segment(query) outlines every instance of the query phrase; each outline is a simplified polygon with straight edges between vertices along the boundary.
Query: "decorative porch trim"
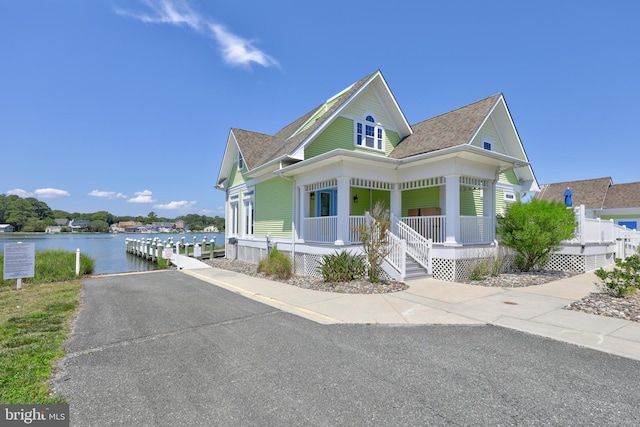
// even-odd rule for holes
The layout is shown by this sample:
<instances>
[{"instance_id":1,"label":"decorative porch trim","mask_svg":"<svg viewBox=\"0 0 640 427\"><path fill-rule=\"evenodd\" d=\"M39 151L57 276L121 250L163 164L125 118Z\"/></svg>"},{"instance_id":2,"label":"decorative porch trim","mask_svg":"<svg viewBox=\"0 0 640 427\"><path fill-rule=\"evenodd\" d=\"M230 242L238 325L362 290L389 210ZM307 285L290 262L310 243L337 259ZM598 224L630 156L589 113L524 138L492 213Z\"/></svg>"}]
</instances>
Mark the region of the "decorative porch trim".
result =
<instances>
[{"instance_id":1,"label":"decorative porch trim","mask_svg":"<svg viewBox=\"0 0 640 427\"><path fill-rule=\"evenodd\" d=\"M329 179L331 180L321 181L316 183L305 185L304 187L306 192L316 191L324 189L334 188L337 187L337 179Z\"/></svg>"},{"instance_id":2,"label":"decorative porch trim","mask_svg":"<svg viewBox=\"0 0 640 427\"><path fill-rule=\"evenodd\" d=\"M461 176L460 179L460 185L463 186L471 187L476 188L488 188L490 187L490 183L488 180L477 178L465 176Z\"/></svg>"},{"instance_id":3,"label":"decorative porch trim","mask_svg":"<svg viewBox=\"0 0 640 427\"><path fill-rule=\"evenodd\" d=\"M436 177L434 178L429 178L411 181L403 182L399 185L401 190L408 190L424 188L439 186L445 185L445 177Z\"/></svg>"},{"instance_id":4,"label":"decorative porch trim","mask_svg":"<svg viewBox=\"0 0 640 427\"><path fill-rule=\"evenodd\" d=\"M392 190L393 183L378 181L367 179L355 178L351 178L350 183L350 187L357 187L371 189Z\"/></svg>"}]
</instances>

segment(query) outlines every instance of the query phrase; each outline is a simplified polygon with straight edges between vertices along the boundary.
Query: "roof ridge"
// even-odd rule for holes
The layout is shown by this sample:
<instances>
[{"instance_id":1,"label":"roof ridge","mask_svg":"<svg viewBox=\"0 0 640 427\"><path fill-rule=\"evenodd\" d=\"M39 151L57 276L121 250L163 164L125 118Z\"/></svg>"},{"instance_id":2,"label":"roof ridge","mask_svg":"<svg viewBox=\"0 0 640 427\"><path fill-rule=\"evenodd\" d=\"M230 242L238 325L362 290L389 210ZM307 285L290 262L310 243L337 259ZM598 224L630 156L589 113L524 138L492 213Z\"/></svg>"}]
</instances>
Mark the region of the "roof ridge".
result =
<instances>
[{"instance_id":1,"label":"roof ridge","mask_svg":"<svg viewBox=\"0 0 640 427\"><path fill-rule=\"evenodd\" d=\"M431 117L420 121L415 123L411 126L417 125L428 121L436 119L440 117L469 107L487 100L491 98L496 97L503 96L502 92L498 93L467 104L463 106L454 109Z\"/></svg>"}]
</instances>

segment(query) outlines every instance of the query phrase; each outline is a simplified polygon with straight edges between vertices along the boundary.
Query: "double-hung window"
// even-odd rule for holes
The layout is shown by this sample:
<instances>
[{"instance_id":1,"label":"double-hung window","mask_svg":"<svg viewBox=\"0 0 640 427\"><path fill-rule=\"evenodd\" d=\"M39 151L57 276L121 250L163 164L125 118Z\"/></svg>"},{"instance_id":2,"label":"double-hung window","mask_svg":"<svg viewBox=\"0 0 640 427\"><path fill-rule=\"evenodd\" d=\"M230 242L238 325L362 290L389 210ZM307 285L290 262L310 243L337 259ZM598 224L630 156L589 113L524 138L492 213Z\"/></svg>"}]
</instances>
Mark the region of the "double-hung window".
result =
<instances>
[{"instance_id":1,"label":"double-hung window","mask_svg":"<svg viewBox=\"0 0 640 427\"><path fill-rule=\"evenodd\" d=\"M370 114L366 114L363 121L356 121L356 127L355 132L356 136L355 145L361 147L382 151L384 150L383 140L384 142L384 131L382 127L379 123L376 123L374 116Z\"/></svg>"}]
</instances>

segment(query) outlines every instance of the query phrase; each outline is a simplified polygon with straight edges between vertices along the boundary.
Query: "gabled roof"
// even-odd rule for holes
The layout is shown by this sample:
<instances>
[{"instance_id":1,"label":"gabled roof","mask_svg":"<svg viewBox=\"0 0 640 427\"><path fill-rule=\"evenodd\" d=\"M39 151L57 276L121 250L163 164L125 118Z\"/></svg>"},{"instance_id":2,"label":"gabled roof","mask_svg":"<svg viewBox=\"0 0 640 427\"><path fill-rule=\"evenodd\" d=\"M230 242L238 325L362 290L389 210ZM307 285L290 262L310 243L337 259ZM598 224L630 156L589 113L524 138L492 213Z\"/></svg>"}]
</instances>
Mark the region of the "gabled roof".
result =
<instances>
[{"instance_id":1,"label":"gabled roof","mask_svg":"<svg viewBox=\"0 0 640 427\"><path fill-rule=\"evenodd\" d=\"M390 154L390 157L399 159L430 152L459 145L468 144L479 129L495 105L502 95L497 94L452 111L412 125L413 133L400 142Z\"/></svg>"},{"instance_id":2,"label":"gabled roof","mask_svg":"<svg viewBox=\"0 0 640 427\"><path fill-rule=\"evenodd\" d=\"M583 205L587 208L592 208L599 209L604 207L605 201L612 185L612 181L611 177L604 177L595 179L572 181L562 182L542 185L540 192L535 195L535 198L541 200L564 202L564 194L567 188L570 188L572 192L572 202L573 206Z\"/></svg>"},{"instance_id":3,"label":"gabled roof","mask_svg":"<svg viewBox=\"0 0 640 427\"><path fill-rule=\"evenodd\" d=\"M506 153L504 161L518 168L524 191L538 191L537 182L512 121L502 94L497 94L452 111L410 126L390 90L381 72L377 70L363 78L283 128L273 136L235 128L231 129L218 177L217 186L223 189L223 184L230 175L239 149L249 171L249 177L257 177L264 173L305 160L303 148L311 142L358 99L369 88L373 88L395 126L401 141L387 157L398 160L449 148L471 146L472 141L487 120L493 119L495 125L503 131ZM518 167L513 159L524 164Z\"/></svg>"},{"instance_id":4,"label":"gabled roof","mask_svg":"<svg viewBox=\"0 0 640 427\"><path fill-rule=\"evenodd\" d=\"M632 182L634 183L615 184L608 189L603 207L606 209L623 208L636 208L640 207L640 182Z\"/></svg>"}]
</instances>

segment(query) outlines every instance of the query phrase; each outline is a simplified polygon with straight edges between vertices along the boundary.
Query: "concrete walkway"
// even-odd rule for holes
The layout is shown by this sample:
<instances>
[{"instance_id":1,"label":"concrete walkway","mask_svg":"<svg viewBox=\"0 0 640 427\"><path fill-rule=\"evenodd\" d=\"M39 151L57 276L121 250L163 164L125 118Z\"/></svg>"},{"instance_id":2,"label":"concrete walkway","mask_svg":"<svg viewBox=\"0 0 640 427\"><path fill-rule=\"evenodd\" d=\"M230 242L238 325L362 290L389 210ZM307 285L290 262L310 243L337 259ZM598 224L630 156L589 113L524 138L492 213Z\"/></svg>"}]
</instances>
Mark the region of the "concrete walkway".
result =
<instances>
[{"instance_id":1,"label":"concrete walkway","mask_svg":"<svg viewBox=\"0 0 640 427\"><path fill-rule=\"evenodd\" d=\"M323 324L350 323L405 325L442 324L490 324L522 331L633 359L640 360L640 323L562 309L567 305L597 290L595 285L597 278L591 272L541 285L521 288L492 288L428 279L409 281L410 288L404 291L377 295L361 295L333 293L304 289L278 282L214 268L194 259L198 263L184 262L183 272L244 296Z\"/></svg>"}]
</instances>

